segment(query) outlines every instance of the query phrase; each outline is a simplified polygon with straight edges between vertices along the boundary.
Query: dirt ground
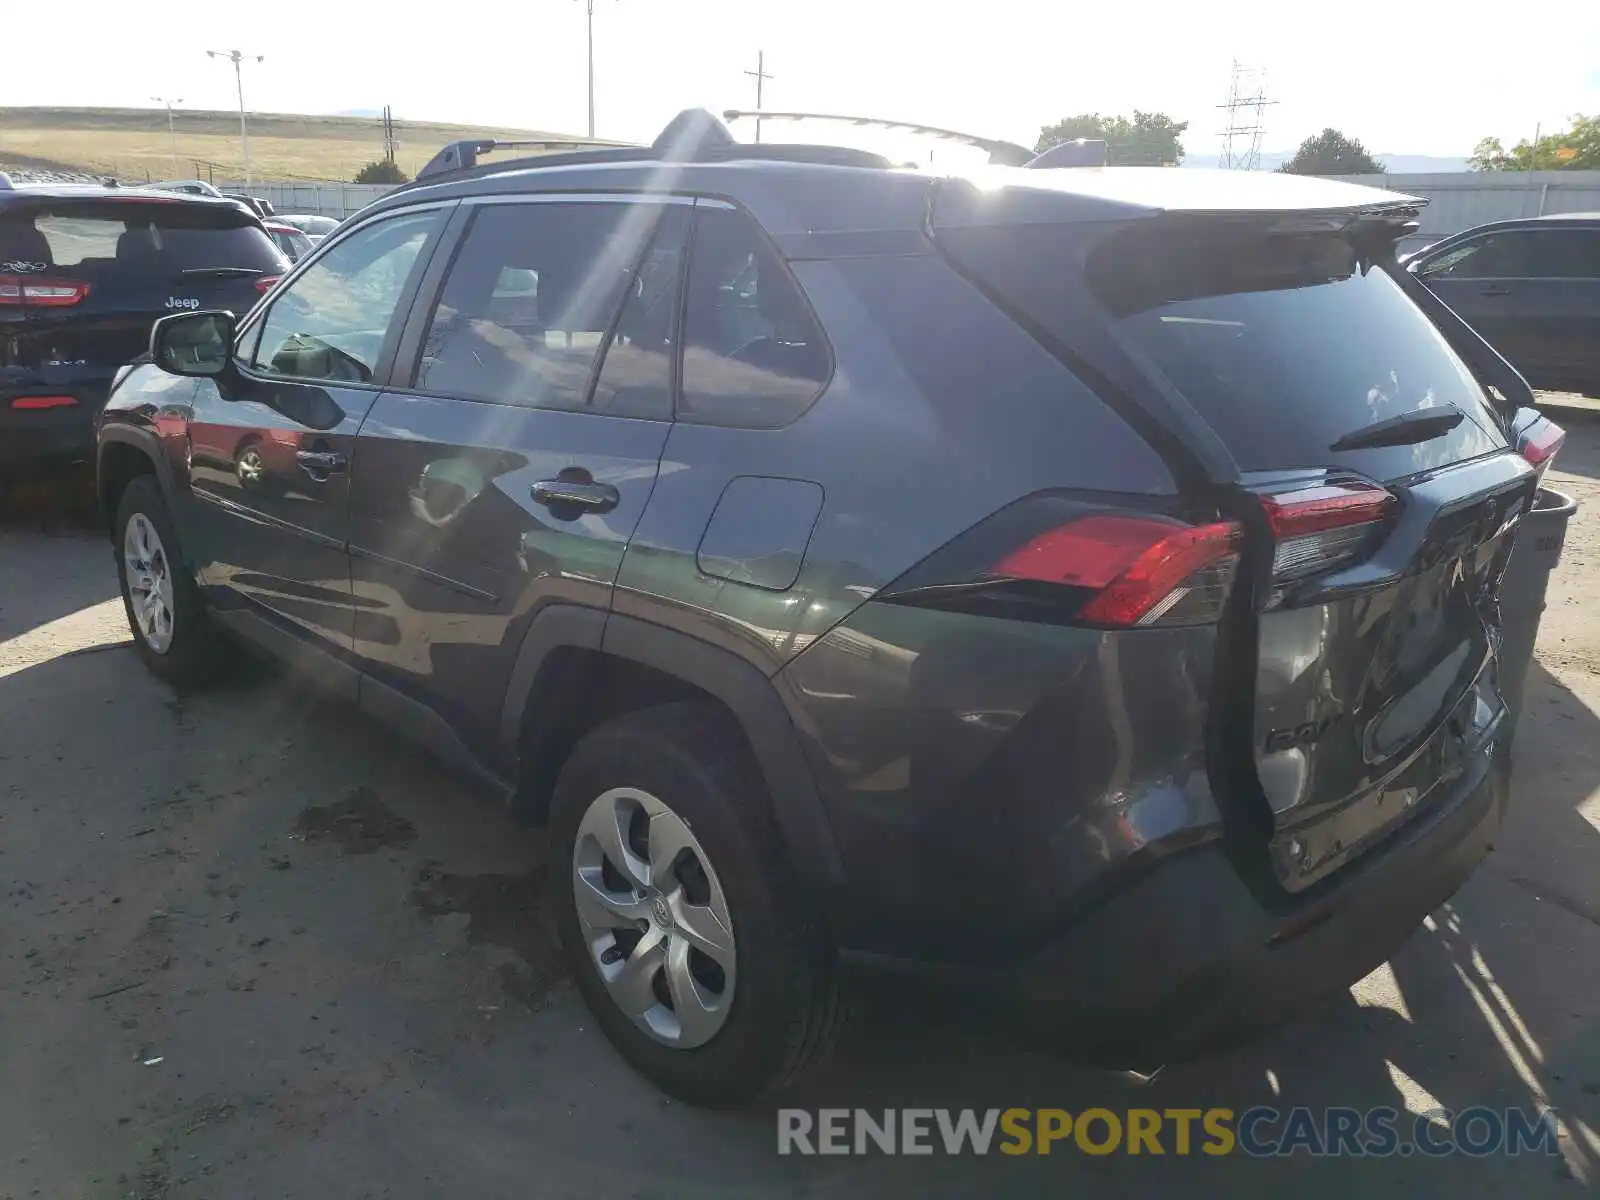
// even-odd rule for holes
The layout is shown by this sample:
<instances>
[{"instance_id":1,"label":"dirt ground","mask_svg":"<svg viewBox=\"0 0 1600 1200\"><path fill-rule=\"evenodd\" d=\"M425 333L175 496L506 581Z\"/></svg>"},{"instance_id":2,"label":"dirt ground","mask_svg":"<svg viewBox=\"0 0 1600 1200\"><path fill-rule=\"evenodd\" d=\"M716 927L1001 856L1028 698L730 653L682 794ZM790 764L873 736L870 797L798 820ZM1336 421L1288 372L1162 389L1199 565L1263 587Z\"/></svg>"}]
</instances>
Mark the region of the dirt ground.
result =
<instances>
[{"instance_id":1,"label":"dirt ground","mask_svg":"<svg viewBox=\"0 0 1600 1200\"><path fill-rule=\"evenodd\" d=\"M91 532L14 520L0 539L0 1198L622 1197L1039 1196L1325 1195L1535 1197L1575 1195L1600 1177L1600 626L1592 615L1600 557L1600 423L1576 424L1552 482L1583 502L1552 589L1519 743L1515 809L1491 859L1394 959L1322 1013L1234 1057L1169 1069L1145 1084L880 1015L859 1024L838 1063L784 1102L799 1106L1039 1107L1390 1106L1408 1109L1553 1105L1563 1117L1562 1156L1443 1160L1093 1158L1074 1151L1021 1159L779 1158L772 1108L716 1115L676 1106L633 1076L604 1043L551 954L540 917L541 842L371 723L260 669L204 695L180 696L148 677L128 648L108 544Z\"/></svg>"}]
</instances>

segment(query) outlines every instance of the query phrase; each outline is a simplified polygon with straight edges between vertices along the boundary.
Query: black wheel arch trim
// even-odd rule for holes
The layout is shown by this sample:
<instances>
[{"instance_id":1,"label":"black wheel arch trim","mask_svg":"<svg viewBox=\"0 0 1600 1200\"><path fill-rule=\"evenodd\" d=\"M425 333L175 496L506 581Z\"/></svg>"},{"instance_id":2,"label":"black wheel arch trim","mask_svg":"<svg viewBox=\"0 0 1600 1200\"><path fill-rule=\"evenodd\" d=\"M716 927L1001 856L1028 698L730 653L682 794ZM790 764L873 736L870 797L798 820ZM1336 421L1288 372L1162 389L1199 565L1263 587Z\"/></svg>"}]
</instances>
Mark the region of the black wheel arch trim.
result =
<instances>
[{"instance_id":1,"label":"black wheel arch trim","mask_svg":"<svg viewBox=\"0 0 1600 1200\"><path fill-rule=\"evenodd\" d=\"M143 454L150 462L169 511L175 513L176 484L170 463L163 452L159 438L149 430L130 425L106 423L100 430L96 450L96 497L102 513L105 514L108 533L115 534L110 528L116 514L107 509L105 462L108 447L114 444L131 446Z\"/></svg>"},{"instance_id":2,"label":"black wheel arch trim","mask_svg":"<svg viewBox=\"0 0 1600 1200\"><path fill-rule=\"evenodd\" d=\"M502 739L514 754L541 667L554 652L564 648L591 649L662 672L706 692L724 704L743 729L771 797L773 813L801 884L826 912L825 898L843 884L843 863L789 713L774 685L760 670L732 652L644 620L559 603L540 610L530 624L511 675L501 721Z\"/></svg>"}]
</instances>

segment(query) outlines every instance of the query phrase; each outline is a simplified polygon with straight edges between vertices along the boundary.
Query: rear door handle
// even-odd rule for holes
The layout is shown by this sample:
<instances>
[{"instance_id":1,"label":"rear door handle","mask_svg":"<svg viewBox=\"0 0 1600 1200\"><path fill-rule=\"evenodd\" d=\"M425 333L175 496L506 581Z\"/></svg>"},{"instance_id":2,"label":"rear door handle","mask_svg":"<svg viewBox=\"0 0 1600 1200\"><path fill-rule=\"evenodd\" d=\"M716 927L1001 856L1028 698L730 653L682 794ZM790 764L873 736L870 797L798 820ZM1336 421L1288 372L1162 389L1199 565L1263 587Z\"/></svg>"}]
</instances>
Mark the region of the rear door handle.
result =
<instances>
[{"instance_id":1,"label":"rear door handle","mask_svg":"<svg viewBox=\"0 0 1600 1200\"><path fill-rule=\"evenodd\" d=\"M1498 285L1486 285L1480 288L1480 295L1487 296L1506 296L1510 294L1510 289L1504 286Z\"/></svg>"},{"instance_id":2,"label":"rear door handle","mask_svg":"<svg viewBox=\"0 0 1600 1200\"><path fill-rule=\"evenodd\" d=\"M318 482L325 481L331 474L344 472L348 466L348 456L341 452L300 450L295 453L295 461L309 477Z\"/></svg>"},{"instance_id":3,"label":"rear door handle","mask_svg":"<svg viewBox=\"0 0 1600 1200\"><path fill-rule=\"evenodd\" d=\"M620 500L620 494L614 486L589 480L557 478L534 483L531 487L531 494L534 501L547 508L558 518L573 519L584 513L604 513L615 509Z\"/></svg>"}]
</instances>

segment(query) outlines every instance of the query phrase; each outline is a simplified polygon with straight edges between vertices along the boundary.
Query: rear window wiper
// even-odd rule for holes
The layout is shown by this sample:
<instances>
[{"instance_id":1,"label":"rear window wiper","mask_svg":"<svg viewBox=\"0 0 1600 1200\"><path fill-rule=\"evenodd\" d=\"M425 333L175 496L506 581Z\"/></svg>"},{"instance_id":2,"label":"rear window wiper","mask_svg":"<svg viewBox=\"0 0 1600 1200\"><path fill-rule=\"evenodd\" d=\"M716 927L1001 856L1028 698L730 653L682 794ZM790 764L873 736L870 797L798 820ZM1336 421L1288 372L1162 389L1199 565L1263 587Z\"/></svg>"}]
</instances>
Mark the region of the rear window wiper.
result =
<instances>
[{"instance_id":1,"label":"rear window wiper","mask_svg":"<svg viewBox=\"0 0 1600 1200\"><path fill-rule=\"evenodd\" d=\"M1422 408L1366 426L1341 437L1329 447L1334 452L1418 444L1445 434L1461 423L1464 415L1452 405Z\"/></svg>"},{"instance_id":2,"label":"rear window wiper","mask_svg":"<svg viewBox=\"0 0 1600 1200\"><path fill-rule=\"evenodd\" d=\"M180 272L180 279L248 277L260 277L266 274L265 270L256 268L237 266L213 267L186 269Z\"/></svg>"}]
</instances>

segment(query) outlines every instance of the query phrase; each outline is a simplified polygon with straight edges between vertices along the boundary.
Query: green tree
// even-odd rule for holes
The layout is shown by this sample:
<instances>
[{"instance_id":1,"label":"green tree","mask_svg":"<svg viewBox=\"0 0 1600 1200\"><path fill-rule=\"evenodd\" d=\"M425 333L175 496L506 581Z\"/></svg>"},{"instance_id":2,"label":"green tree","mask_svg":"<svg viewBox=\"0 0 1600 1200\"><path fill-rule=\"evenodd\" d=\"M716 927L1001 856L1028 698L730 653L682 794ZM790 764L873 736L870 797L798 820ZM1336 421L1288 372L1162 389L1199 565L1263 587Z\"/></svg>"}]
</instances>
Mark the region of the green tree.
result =
<instances>
[{"instance_id":1,"label":"green tree","mask_svg":"<svg viewBox=\"0 0 1600 1200\"><path fill-rule=\"evenodd\" d=\"M1486 138L1479 142L1469 162L1470 169L1479 171L1582 170L1600 170L1600 116L1589 117L1580 114L1573 117L1570 129L1543 136L1532 142L1524 140L1508 151L1498 138Z\"/></svg>"},{"instance_id":2,"label":"green tree","mask_svg":"<svg viewBox=\"0 0 1600 1200\"><path fill-rule=\"evenodd\" d=\"M1107 142L1107 162L1113 165L1163 166L1180 164L1185 153L1180 140L1189 123L1174 121L1165 114L1135 110L1131 120L1122 116L1104 116L1094 113L1072 116L1042 128L1035 147L1036 152L1042 152L1063 142L1079 138L1102 139Z\"/></svg>"},{"instance_id":3,"label":"green tree","mask_svg":"<svg viewBox=\"0 0 1600 1200\"><path fill-rule=\"evenodd\" d=\"M370 162L361 168L352 181L358 184L401 184L409 181L409 176L393 162L384 159Z\"/></svg>"},{"instance_id":4,"label":"green tree","mask_svg":"<svg viewBox=\"0 0 1600 1200\"><path fill-rule=\"evenodd\" d=\"M1293 157L1279 168L1281 172L1317 176L1334 176L1384 173L1385 167L1370 155L1360 141L1348 137L1330 126L1319 134L1304 140Z\"/></svg>"}]
</instances>

